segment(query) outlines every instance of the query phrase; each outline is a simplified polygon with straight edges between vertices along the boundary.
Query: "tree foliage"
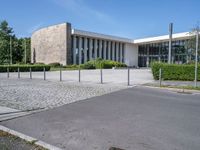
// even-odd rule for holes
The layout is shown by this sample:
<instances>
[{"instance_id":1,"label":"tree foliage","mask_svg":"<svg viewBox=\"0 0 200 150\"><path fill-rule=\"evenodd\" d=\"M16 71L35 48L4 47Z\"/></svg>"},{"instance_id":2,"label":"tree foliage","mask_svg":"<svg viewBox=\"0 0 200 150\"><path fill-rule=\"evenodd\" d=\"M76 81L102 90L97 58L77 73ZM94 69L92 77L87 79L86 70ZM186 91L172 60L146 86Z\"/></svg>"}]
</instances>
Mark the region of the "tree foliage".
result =
<instances>
[{"instance_id":1,"label":"tree foliage","mask_svg":"<svg viewBox=\"0 0 200 150\"><path fill-rule=\"evenodd\" d=\"M12 59L12 63L24 63L25 61L25 43L26 45L26 59L29 64L30 62L30 38L20 38L18 39L15 35L13 29L10 27L9 26L7 21L5 20L1 22L0 23L0 64L7 64L11 63L11 59Z\"/></svg>"},{"instance_id":2,"label":"tree foliage","mask_svg":"<svg viewBox=\"0 0 200 150\"><path fill-rule=\"evenodd\" d=\"M186 45L189 50L188 53L188 55L195 55L196 45L196 33L198 32L199 33L200 32L200 28L199 25L196 25L191 31L189 34L190 34L190 36L189 40L188 40ZM199 44L198 49L198 53L200 56L200 35L199 35L198 46Z\"/></svg>"}]
</instances>

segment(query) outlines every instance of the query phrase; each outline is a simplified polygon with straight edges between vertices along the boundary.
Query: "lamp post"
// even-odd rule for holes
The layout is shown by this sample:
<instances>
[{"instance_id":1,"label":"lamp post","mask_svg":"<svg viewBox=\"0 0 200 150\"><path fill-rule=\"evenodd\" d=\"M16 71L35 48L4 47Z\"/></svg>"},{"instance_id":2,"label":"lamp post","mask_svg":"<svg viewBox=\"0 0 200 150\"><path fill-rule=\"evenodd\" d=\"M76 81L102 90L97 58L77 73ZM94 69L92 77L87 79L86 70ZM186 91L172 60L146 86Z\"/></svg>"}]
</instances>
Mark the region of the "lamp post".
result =
<instances>
[{"instance_id":1,"label":"lamp post","mask_svg":"<svg viewBox=\"0 0 200 150\"><path fill-rule=\"evenodd\" d=\"M197 80L198 68L198 45L199 31L199 27L196 31L196 48L195 61L195 87L197 87L197 82L198 78Z\"/></svg>"},{"instance_id":2,"label":"lamp post","mask_svg":"<svg viewBox=\"0 0 200 150\"><path fill-rule=\"evenodd\" d=\"M168 58L168 64L171 64L171 59L172 51L171 53L172 45L172 37L173 27L173 23L170 23L169 26L169 45Z\"/></svg>"},{"instance_id":3,"label":"lamp post","mask_svg":"<svg viewBox=\"0 0 200 150\"><path fill-rule=\"evenodd\" d=\"M24 61L25 65L27 62L27 58L26 45L26 39L24 39Z\"/></svg>"},{"instance_id":4,"label":"lamp post","mask_svg":"<svg viewBox=\"0 0 200 150\"><path fill-rule=\"evenodd\" d=\"M10 35L10 66L12 63L12 39Z\"/></svg>"}]
</instances>

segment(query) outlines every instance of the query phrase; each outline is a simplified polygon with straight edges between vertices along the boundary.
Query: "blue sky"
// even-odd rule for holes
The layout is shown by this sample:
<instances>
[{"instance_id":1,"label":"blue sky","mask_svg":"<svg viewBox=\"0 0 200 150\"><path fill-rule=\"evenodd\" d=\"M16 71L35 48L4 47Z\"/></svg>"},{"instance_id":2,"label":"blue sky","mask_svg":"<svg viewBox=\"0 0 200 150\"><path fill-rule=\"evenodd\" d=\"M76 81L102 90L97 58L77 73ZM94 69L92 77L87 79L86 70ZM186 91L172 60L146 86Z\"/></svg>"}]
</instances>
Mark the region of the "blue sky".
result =
<instances>
[{"instance_id":1,"label":"blue sky","mask_svg":"<svg viewBox=\"0 0 200 150\"><path fill-rule=\"evenodd\" d=\"M173 21L174 25L174 32L182 32L191 30L200 20L200 13L199 8L200 4L200 0L0 0L0 20L6 20L9 22L10 26L14 28L15 34L19 37L30 36L33 31L48 25L56 24L64 22L68 22L72 23L73 28L107 34L130 38L139 38L159 35L168 34L168 24Z\"/></svg>"}]
</instances>

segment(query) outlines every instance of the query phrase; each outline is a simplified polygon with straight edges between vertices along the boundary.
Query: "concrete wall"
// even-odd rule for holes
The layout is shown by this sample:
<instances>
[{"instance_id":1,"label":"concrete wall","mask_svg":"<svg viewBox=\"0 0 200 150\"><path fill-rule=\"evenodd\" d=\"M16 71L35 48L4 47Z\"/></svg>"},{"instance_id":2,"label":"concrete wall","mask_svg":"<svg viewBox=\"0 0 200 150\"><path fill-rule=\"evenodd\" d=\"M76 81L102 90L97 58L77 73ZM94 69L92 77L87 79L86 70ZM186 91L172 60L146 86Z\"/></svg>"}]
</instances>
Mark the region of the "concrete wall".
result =
<instances>
[{"instance_id":1,"label":"concrete wall","mask_svg":"<svg viewBox=\"0 0 200 150\"><path fill-rule=\"evenodd\" d=\"M125 64L129 66L138 66L138 45L126 43L125 46Z\"/></svg>"},{"instance_id":2,"label":"concrete wall","mask_svg":"<svg viewBox=\"0 0 200 150\"><path fill-rule=\"evenodd\" d=\"M64 65L72 63L71 62L71 44L69 44L71 41L71 24L67 23L63 23L63 24L56 25L44 28L41 29L33 33L31 39L31 58L32 62L36 61L36 63L39 62L47 64L51 63L58 62ZM70 33L67 32L70 30Z\"/></svg>"}]
</instances>

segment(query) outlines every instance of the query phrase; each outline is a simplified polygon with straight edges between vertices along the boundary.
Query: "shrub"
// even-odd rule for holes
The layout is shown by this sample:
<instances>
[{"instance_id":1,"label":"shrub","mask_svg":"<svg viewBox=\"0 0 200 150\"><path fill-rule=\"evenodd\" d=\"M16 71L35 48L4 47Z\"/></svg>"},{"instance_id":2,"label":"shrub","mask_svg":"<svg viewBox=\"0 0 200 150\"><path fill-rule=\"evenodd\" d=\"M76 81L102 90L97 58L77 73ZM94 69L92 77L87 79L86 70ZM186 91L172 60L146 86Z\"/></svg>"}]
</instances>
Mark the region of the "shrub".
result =
<instances>
[{"instance_id":1,"label":"shrub","mask_svg":"<svg viewBox=\"0 0 200 150\"><path fill-rule=\"evenodd\" d=\"M96 68L94 63L91 61L89 61L84 64L80 65L80 68L85 69L95 69Z\"/></svg>"},{"instance_id":2,"label":"shrub","mask_svg":"<svg viewBox=\"0 0 200 150\"><path fill-rule=\"evenodd\" d=\"M9 68L9 72L17 72L19 67L20 72L28 72L30 69L30 67L32 71L43 71L43 70L45 66L45 70L48 71L50 70L50 66L48 65L39 65L35 64L37 65L0 65L0 72L7 72L7 68Z\"/></svg>"},{"instance_id":3,"label":"shrub","mask_svg":"<svg viewBox=\"0 0 200 150\"><path fill-rule=\"evenodd\" d=\"M37 63L34 64L36 65L45 65L45 64L41 62L37 62ZM33 64L33 63L32 62L32 64Z\"/></svg>"},{"instance_id":4,"label":"shrub","mask_svg":"<svg viewBox=\"0 0 200 150\"><path fill-rule=\"evenodd\" d=\"M74 65L68 65L62 67L64 68L77 69L78 67L78 65L72 64Z\"/></svg>"},{"instance_id":5,"label":"shrub","mask_svg":"<svg viewBox=\"0 0 200 150\"><path fill-rule=\"evenodd\" d=\"M155 62L151 64L151 67L154 79L157 80L159 79L159 70L161 67L162 71L162 79L167 80L178 80L193 81L195 76L195 65L193 64L171 64ZM200 80L200 65L198 65L198 80Z\"/></svg>"},{"instance_id":6,"label":"shrub","mask_svg":"<svg viewBox=\"0 0 200 150\"><path fill-rule=\"evenodd\" d=\"M99 68L107 69L111 69L113 67L127 67L126 64L114 61L108 60L104 60L100 58L97 58L99 59L89 61L86 63L80 66L85 69L89 68L87 69L101 69Z\"/></svg>"},{"instance_id":7,"label":"shrub","mask_svg":"<svg viewBox=\"0 0 200 150\"><path fill-rule=\"evenodd\" d=\"M56 68L60 67L61 64L57 62L52 63L48 64L52 67Z\"/></svg>"}]
</instances>

